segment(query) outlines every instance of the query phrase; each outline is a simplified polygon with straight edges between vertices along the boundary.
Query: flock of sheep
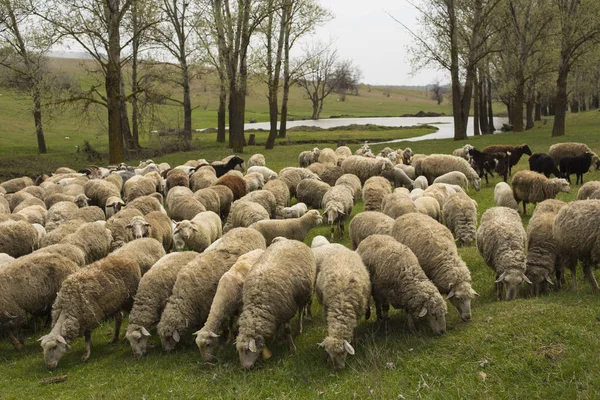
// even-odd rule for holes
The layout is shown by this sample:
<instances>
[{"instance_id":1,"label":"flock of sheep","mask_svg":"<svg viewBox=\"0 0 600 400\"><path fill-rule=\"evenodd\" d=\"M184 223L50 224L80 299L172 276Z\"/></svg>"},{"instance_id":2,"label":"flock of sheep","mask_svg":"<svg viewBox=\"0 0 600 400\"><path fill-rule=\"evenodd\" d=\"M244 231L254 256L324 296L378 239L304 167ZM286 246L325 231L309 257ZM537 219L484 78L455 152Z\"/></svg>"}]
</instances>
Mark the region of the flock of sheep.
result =
<instances>
[{"instance_id":1,"label":"flock of sheep","mask_svg":"<svg viewBox=\"0 0 600 400\"><path fill-rule=\"evenodd\" d=\"M244 160L235 155L211 164L204 160L192 160L173 168L165 163L143 162L136 168L123 164L109 168L95 167L78 172L65 167L39 179L15 178L0 185L0 327L17 349L24 345L21 332L30 315L51 317L52 330L40 339L46 365L53 369L78 337L85 337L84 361L91 356L91 332L107 319L115 318L114 341L118 341L123 312L129 312L126 336L135 357L144 356L153 328L167 352L193 331L203 359L214 363L217 346L234 339L242 367L250 369L259 357L270 358L266 343L281 329L295 351L290 321L298 314L298 332L302 333L304 316L310 317L313 294L323 307L329 330L322 344L336 369L344 368L346 356L354 354L353 332L362 317L370 317L370 297L374 300L377 319L387 328L390 306L406 311L411 332L417 320L424 320L437 335L446 332L447 298L465 322L471 320L471 301L475 295L469 270L456 248L475 243L486 264L494 271L498 299L514 300L523 281L532 285L532 294L539 295L551 285L564 285L564 268L570 269L573 289L577 288L575 269L579 259L592 287L599 289L592 271L600 260L600 182L588 182L579 189L578 200L567 204L553 198L571 187L565 178L574 173L582 176L598 158L582 143L565 143L552 146L548 154L532 155L527 145L478 150L468 144L451 154L415 155L410 148L395 150L387 147L375 156L366 142L354 155L347 146L301 152L298 167L286 167L277 173L266 166L264 155L256 154L249 158L243 175ZM477 229L477 204L468 194L469 185L479 191L482 177L491 172L506 177L523 153L530 155L530 169L513 174L512 186L500 181L493 192L496 206L485 211ZM517 203L539 203L525 232ZM303 243L309 231L324 222L331 228L330 237L316 236L309 247ZM333 242L344 235L344 226L348 228L353 250ZM362 199L365 208L346 224L356 203Z\"/></svg>"}]
</instances>

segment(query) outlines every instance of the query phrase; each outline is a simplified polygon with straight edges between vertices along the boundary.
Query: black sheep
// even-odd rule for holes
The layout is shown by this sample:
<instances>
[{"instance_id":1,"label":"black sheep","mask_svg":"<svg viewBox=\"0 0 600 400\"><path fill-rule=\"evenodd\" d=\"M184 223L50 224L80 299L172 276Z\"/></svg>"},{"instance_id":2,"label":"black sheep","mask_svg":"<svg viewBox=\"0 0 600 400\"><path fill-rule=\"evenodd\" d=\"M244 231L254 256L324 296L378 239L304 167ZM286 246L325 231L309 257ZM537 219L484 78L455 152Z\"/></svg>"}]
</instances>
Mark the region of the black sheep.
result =
<instances>
[{"instance_id":1,"label":"black sheep","mask_svg":"<svg viewBox=\"0 0 600 400\"><path fill-rule=\"evenodd\" d=\"M223 164L213 164L212 166L215 170L217 178L218 177L220 177L225 174L229 171L234 169L236 166L240 165L240 166L244 163L243 159L236 155L234 155L227 163Z\"/></svg>"},{"instance_id":2,"label":"black sheep","mask_svg":"<svg viewBox=\"0 0 600 400\"><path fill-rule=\"evenodd\" d=\"M507 145L494 145L488 146L481 151L484 153L494 153L501 152L506 154L510 156L509 170L509 174L512 174L512 167L516 165L519 161L522 155L525 154L531 156L532 154L531 150L527 144L517 145L519 146Z\"/></svg>"},{"instance_id":3,"label":"black sheep","mask_svg":"<svg viewBox=\"0 0 600 400\"><path fill-rule=\"evenodd\" d=\"M488 183L488 173L493 176L493 172L496 172L503 176L505 182L507 179L508 166L509 158L503 153L498 153L488 154L480 151L473 147L474 148L469 149L469 154L472 158L472 163L473 167L477 172L480 178L485 177L487 185Z\"/></svg>"},{"instance_id":4,"label":"black sheep","mask_svg":"<svg viewBox=\"0 0 600 400\"><path fill-rule=\"evenodd\" d=\"M554 161L548 154L542 153L536 153L530 156L529 161L530 170L544 174L548 179L552 173L556 178L566 178L564 174L560 172Z\"/></svg>"},{"instance_id":5,"label":"black sheep","mask_svg":"<svg viewBox=\"0 0 600 400\"><path fill-rule=\"evenodd\" d=\"M581 179L581 184L584 184L583 178L583 174L588 172L590 167L592 163L592 158L593 154L587 151L581 156L577 156L563 157L560 161L560 171L565 175L570 184L570 174L576 174L576 184L579 184Z\"/></svg>"}]
</instances>

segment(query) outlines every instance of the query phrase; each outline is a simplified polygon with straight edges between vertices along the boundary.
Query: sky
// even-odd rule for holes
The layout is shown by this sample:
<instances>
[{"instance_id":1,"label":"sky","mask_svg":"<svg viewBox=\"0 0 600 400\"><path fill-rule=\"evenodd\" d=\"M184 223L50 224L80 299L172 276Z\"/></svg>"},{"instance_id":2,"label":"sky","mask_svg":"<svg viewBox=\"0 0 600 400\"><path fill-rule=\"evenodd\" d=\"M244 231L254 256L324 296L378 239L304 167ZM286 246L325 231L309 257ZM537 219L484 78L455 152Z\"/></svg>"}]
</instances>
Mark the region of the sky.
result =
<instances>
[{"instance_id":1,"label":"sky","mask_svg":"<svg viewBox=\"0 0 600 400\"><path fill-rule=\"evenodd\" d=\"M340 57L344 59L351 59L362 70L362 81L367 84L380 85L426 85L438 79L442 82L449 81L444 71L434 69L421 71L413 76L407 52L407 46L411 43L412 39L402 26L392 19L388 13L415 31L418 27L417 22L418 12L404 0L320 0L321 5L333 12L336 18L316 30L316 38L325 41L332 39Z\"/></svg>"}]
</instances>

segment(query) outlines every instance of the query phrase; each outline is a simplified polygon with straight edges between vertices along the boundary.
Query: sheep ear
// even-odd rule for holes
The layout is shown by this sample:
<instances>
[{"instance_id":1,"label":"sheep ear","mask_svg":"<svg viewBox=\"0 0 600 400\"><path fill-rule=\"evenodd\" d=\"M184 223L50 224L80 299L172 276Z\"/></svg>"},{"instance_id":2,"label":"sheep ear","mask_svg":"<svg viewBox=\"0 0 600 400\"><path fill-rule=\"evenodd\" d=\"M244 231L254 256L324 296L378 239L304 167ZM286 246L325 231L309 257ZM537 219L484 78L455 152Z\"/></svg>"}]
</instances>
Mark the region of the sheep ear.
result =
<instances>
[{"instance_id":1,"label":"sheep ear","mask_svg":"<svg viewBox=\"0 0 600 400\"><path fill-rule=\"evenodd\" d=\"M471 294L475 296L479 296L479 295L475 290L471 289Z\"/></svg>"},{"instance_id":2,"label":"sheep ear","mask_svg":"<svg viewBox=\"0 0 600 400\"><path fill-rule=\"evenodd\" d=\"M132 228L133 225L131 223L127 225L126 224L126 228Z\"/></svg>"},{"instance_id":3,"label":"sheep ear","mask_svg":"<svg viewBox=\"0 0 600 400\"><path fill-rule=\"evenodd\" d=\"M256 353L257 351L257 349L255 339L251 339L249 343L248 348L251 352Z\"/></svg>"},{"instance_id":4,"label":"sheep ear","mask_svg":"<svg viewBox=\"0 0 600 400\"><path fill-rule=\"evenodd\" d=\"M427 313L427 308L424 307L421 311L418 316L420 318L424 317Z\"/></svg>"},{"instance_id":5,"label":"sheep ear","mask_svg":"<svg viewBox=\"0 0 600 400\"><path fill-rule=\"evenodd\" d=\"M325 347L325 340L322 341L322 342L318 344L318 347L322 347L321 348Z\"/></svg>"},{"instance_id":6,"label":"sheep ear","mask_svg":"<svg viewBox=\"0 0 600 400\"><path fill-rule=\"evenodd\" d=\"M523 273L522 276L525 282L529 284L532 284L531 280Z\"/></svg>"},{"instance_id":7,"label":"sheep ear","mask_svg":"<svg viewBox=\"0 0 600 400\"><path fill-rule=\"evenodd\" d=\"M145 336L150 337L151 335L145 327L141 327L141 332L143 336Z\"/></svg>"},{"instance_id":8,"label":"sheep ear","mask_svg":"<svg viewBox=\"0 0 600 400\"><path fill-rule=\"evenodd\" d=\"M217 338L220 336L215 333L211 331L210 330L209 335L209 336L213 338Z\"/></svg>"},{"instance_id":9,"label":"sheep ear","mask_svg":"<svg viewBox=\"0 0 600 400\"><path fill-rule=\"evenodd\" d=\"M550 278L548 277L550 276L546 276L545 281L550 284L553 285L554 285L554 284Z\"/></svg>"},{"instance_id":10,"label":"sheep ear","mask_svg":"<svg viewBox=\"0 0 600 400\"><path fill-rule=\"evenodd\" d=\"M455 294L453 290L451 290L448 294L446 298L447 299L448 299L452 298Z\"/></svg>"},{"instance_id":11,"label":"sheep ear","mask_svg":"<svg viewBox=\"0 0 600 400\"><path fill-rule=\"evenodd\" d=\"M179 331L174 331L173 334L173 339L177 344L180 340L180 336L178 332Z\"/></svg>"},{"instance_id":12,"label":"sheep ear","mask_svg":"<svg viewBox=\"0 0 600 400\"><path fill-rule=\"evenodd\" d=\"M344 348L348 354L353 355L355 355L355 351L353 347L351 345L347 340L344 340L343 344L344 346Z\"/></svg>"},{"instance_id":13,"label":"sheep ear","mask_svg":"<svg viewBox=\"0 0 600 400\"><path fill-rule=\"evenodd\" d=\"M196 232L198 232L199 231L197 227L193 226L192 225L191 229Z\"/></svg>"},{"instance_id":14,"label":"sheep ear","mask_svg":"<svg viewBox=\"0 0 600 400\"><path fill-rule=\"evenodd\" d=\"M192 334L193 336L197 336L201 331L202 330L199 330L193 333Z\"/></svg>"},{"instance_id":15,"label":"sheep ear","mask_svg":"<svg viewBox=\"0 0 600 400\"><path fill-rule=\"evenodd\" d=\"M495 282L495 283L499 283L503 281L505 277L506 273L507 272L503 272L500 276Z\"/></svg>"},{"instance_id":16,"label":"sheep ear","mask_svg":"<svg viewBox=\"0 0 600 400\"><path fill-rule=\"evenodd\" d=\"M151 224L146 222L144 225L146 227L150 227L151 225Z\"/></svg>"},{"instance_id":17,"label":"sheep ear","mask_svg":"<svg viewBox=\"0 0 600 400\"><path fill-rule=\"evenodd\" d=\"M36 341L40 342L48 338L49 335L45 335L41 337Z\"/></svg>"},{"instance_id":18,"label":"sheep ear","mask_svg":"<svg viewBox=\"0 0 600 400\"><path fill-rule=\"evenodd\" d=\"M62 335L58 335L57 337L57 341L60 343L65 344L63 345L68 345L68 344Z\"/></svg>"}]
</instances>

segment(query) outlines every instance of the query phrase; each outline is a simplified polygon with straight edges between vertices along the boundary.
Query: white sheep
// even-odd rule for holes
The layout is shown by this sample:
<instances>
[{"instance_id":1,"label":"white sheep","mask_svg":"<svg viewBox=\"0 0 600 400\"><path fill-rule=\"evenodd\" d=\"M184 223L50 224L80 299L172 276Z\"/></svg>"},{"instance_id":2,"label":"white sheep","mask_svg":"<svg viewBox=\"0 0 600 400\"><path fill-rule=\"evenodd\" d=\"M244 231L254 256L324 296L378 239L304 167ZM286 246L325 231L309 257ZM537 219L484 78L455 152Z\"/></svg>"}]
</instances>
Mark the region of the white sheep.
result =
<instances>
[{"instance_id":1,"label":"white sheep","mask_svg":"<svg viewBox=\"0 0 600 400\"><path fill-rule=\"evenodd\" d=\"M429 185L426 178L424 176L420 176L416 178L413 183L413 188L418 189L425 190L427 189Z\"/></svg>"},{"instance_id":2,"label":"white sheep","mask_svg":"<svg viewBox=\"0 0 600 400\"><path fill-rule=\"evenodd\" d=\"M434 183L442 183L459 186L466 192L468 189L468 180L464 173L457 171L451 171L434 179Z\"/></svg>"},{"instance_id":3,"label":"white sheep","mask_svg":"<svg viewBox=\"0 0 600 400\"><path fill-rule=\"evenodd\" d=\"M427 178L428 182L433 183L434 179L451 171L458 171L462 172L477 191L480 189L480 178L476 172L465 159L445 154L432 154L422 159L419 163L415 165L415 171L417 175L423 175Z\"/></svg>"},{"instance_id":4,"label":"white sheep","mask_svg":"<svg viewBox=\"0 0 600 400\"><path fill-rule=\"evenodd\" d=\"M247 191L249 193L263 188L264 184L264 176L261 174L257 172L251 172L246 174L243 178L246 183Z\"/></svg>"},{"instance_id":5,"label":"white sheep","mask_svg":"<svg viewBox=\"0 0 600 400\"><path fill-rule=\"evenodd\" d=\"M354 155L347 158L343 161L341 166L343 169L344 173L351 173L357 176L363 184L371 177L378 176L387 171L391 171L393 168L392 162L388 159L376 159Z\"/></svg>"},{"instance_id":6,"label":"white sheep","mask_svg":"<svg viewBox=\"0 0 600 400\"><path fill-rule=\"evenodd\" d=\"M394 223L394 219L378 211L365 211L354 216L349 224L349 233L352 244L352 249L356 249L363 240L368 237L375 234L390 235Z\"/></svg>"},{"instance_id":7,"label":"white sheep","mask_svg":"<svg viewBox=\"0 0 600 400\"><path fill-rule=\"evenodd\" d=\"M353 193L354 198L354 202L357 203L362 197L362 186L359 178L352 174L344 174L336 180L335 185L336 186L340 185L344 185L348 187Z\"/></svg>"},{"instance_id":8,"label":"white sheep","mask_svg":"<svg viewBox=\"0 0 600 400\"><path fill-rule=\"evenodd\" d=\"M343 184L339 186L335 186L325 193L322 203L323 211L323 216L325 216L330 227L332 241L334 236L334 225L337 224L340 237L343 237L344 229L344 223L347 217L351 215L354 203L352 190Z\"/></svg>"},{"instance_id":9,"label":"white sheep","mask_svg":"<svg viewBox=\"0 0 600 400\"><path fill-rule=\"evenodd\" d=\"M365 211L381 211L382 202L384 197L392 192L391 186L388 180L382 177L370 177L364 184L362 191L362 195Z\"/></svg>"},{"instance_id":10,"label":"white sheep","mask_svg":"<svg viewBox=\"0 0 600 400\"><path fill-rule=\"evenodd\" d=\"M517 172L513 177L512 186L516 203L523 202L523 212L526 216L526 207L527 203L537 203L547 199L552 199L560 192L570 193L570 185L566 179L558 178L548 179L542 174L532 171L525 170Z\"/></svg>"},{"instance_id":11,"label":"white sheep","mask_svg":"<svg viewBox=\"0 0 600 400\"><path fill-rule=\"evenodd\" d=\"M477 223L477 212L476 203L466 194L460 192L449 196L442 210L442 223L452 232L460 247L469 247L475 238Z\"/></svg>"},{"instance_id":12,"label":"white sheep","mask_svg":"<svg viewBox=\"0 0 600 400\"><path fill-rule=\"evenodd\" d=\"M294 218L298 218L305 214L308 210L308 209L305 203L299 202L294 205L290 207L283 208L282 213L283 218L286 219Z\"/></svg>"},{"instance_id":13,"label":"white sheep","mask_svg":"<svg viewBox=\"0 0 600 400\"><path fill-rule=\"evenodd\" d=\"M500 182L496 184L494 191L494 199L496 206L501 206L511 208L518 211L518 204L515 199L513 192L510 186L505 182Z\"/></svg>"},{"instance_id":14,"label":"white sheep","mask_svg":"<svg viewBox=\"0 0 600 400\"><path fill-rule=\"evenodd\" d=\"M322 217L317 210L310 210L300 218L281 220L262 220L257 222L250 226L260 232L265 239L268 246L272 242L274 238L279 236L303 242L309 230L314 227L322 223Z\"/></svg>"},{"instance_id":15,"label":"white sheep","mask_svg":"<svg viewBox=\"0 0 600 400\"><path fill-rule=\"evenodd\" d=\"M191 250L202 252L213 242L222 236L222 229L220 217L215 213L211 211L198 213L192 220L186 220L176 223L174 235L175 250L182 251L181 243L183 243Z\"/></svg>"},{"instance_id":16,"label":"white sheep","mask_svg":"<svg viewBox=\"0 0 600 400\"><path fill-rule=\"evenodd\" d=\"M253 154L248 160L247 164L248 168L255 166L266 166L266 161L264 155L260 154Z\"/></svg>"},{"instance_id":17,"label":"white sheep","mask_svg":"<svg viewBox=\"0 0 600 400\"><path fill-rule=\"evenodd\" d=\"M278 174L272 170L264 166L252 166L247 169L247 174L255 172L261 174L264 178L264 182L268 182L269 181L277 178Z\"/></svg>"}]
</instances>

